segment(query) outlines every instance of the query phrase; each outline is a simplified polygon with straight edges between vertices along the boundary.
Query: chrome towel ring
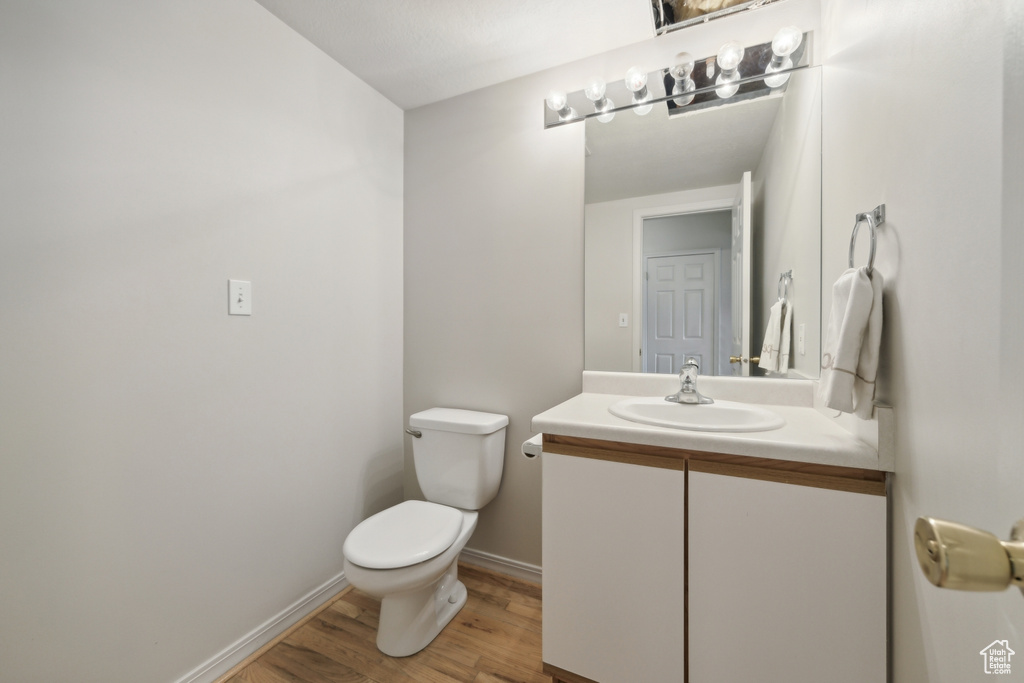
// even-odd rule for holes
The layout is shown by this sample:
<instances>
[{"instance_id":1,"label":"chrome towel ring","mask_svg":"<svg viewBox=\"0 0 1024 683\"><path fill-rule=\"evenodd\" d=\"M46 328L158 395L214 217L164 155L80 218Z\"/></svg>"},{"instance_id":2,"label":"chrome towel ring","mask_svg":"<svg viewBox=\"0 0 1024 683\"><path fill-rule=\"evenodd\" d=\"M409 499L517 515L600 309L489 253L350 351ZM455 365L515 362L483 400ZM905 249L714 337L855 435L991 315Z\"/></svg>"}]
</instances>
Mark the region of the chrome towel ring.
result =
<instances>
[{"instance_id":1,"label":"chrome towel ring","mask_svg":"<svg viewBox=\"0 0 1024 683\"><path fill-rule=\"evenodd\" d=\"M856 215L855 222L851 237L848 262L850 268L854 268L854 253L858 231L862 223L867 223L870 231L870 244L867 271L870 274L873 270L873 266L876 250L876 228L883 223L885 219L885 205L881 204L871 212L860 213Z\"/></svg>"}]
</instances>

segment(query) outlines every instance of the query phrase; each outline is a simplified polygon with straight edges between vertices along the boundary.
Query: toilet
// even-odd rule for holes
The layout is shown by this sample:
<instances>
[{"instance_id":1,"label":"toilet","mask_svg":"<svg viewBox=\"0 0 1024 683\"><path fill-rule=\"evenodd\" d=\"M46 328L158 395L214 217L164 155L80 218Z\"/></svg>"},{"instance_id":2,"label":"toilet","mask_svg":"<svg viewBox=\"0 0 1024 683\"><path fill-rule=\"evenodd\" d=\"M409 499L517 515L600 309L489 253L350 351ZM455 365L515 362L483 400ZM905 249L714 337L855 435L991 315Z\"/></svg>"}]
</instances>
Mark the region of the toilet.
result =
<instances>
[{"instance_id":1,"label":"toilet","mask_svg":"<svg viewBox=\"0 0 1024 683\"><path fill-rule=\"evenodd\" d=\"M415 471L426 501L408 500L372 516L358 524L347 537L343 546L345 578L356 588L382 600L376 645L384 654L397 657L412 655L427 646L467 602L467 590L458 579L457 559L476 527L478 511L496 496L503 472L505 432L508 416L453 408L433 408L410 416L408 432L413 435L413 455Z\"/></svg>"}]
</instances>

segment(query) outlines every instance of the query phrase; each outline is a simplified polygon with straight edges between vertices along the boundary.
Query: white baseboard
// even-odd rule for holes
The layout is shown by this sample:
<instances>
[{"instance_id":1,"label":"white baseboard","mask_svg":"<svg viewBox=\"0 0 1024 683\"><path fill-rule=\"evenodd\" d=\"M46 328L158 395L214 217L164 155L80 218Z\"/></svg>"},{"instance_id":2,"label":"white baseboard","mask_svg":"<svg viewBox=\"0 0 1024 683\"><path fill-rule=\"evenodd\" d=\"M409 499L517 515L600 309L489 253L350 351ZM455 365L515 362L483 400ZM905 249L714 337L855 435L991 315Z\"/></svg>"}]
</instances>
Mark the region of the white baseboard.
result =
<instances>
[{"instance_id":1,"label":"white baseboard","mask_svg":"<svg viewBox=\"0 0 1024 683\"><path fill-rule=\"evenodd\" d=\"M307 615L313 612L330 598L348 586L343 571L309 593L243 637L191 671L174 683L212 683Z\"/></svg>"},{"instance_id":2,"label":"white baseboard","mask_svg":"<svg viewBox=\"0 0 1024 683\"><path fill-rule=\"evenodd\" d=\"M542 567L526 563L466 547L461 554L460 559L467 564L487 569L538 584L542 584Z\"/></svg>"}]
</instances>

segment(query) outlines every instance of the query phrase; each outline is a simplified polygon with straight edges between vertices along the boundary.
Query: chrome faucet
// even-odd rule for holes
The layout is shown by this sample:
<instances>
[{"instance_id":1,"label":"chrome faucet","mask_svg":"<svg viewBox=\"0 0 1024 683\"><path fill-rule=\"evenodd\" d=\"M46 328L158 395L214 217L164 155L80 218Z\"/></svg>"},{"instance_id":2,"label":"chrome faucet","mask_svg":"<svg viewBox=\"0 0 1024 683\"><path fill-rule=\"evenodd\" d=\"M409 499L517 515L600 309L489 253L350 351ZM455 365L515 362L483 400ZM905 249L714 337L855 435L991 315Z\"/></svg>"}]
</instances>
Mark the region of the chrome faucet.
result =
<instances>
[{"instance_id":1,"label":"chrome faucet","mask_svg":"<svg viewBox=\"0 0 1024 683\"><path fill-rule=\"evenodd\" d=\"M677 403L692 404L713 404L714 400L699 393L697 389L698 364L694 357L687 358L679 374L681 384L681 388L677 393L665 397L666 401Z\"/></svg>"}]
</instances>

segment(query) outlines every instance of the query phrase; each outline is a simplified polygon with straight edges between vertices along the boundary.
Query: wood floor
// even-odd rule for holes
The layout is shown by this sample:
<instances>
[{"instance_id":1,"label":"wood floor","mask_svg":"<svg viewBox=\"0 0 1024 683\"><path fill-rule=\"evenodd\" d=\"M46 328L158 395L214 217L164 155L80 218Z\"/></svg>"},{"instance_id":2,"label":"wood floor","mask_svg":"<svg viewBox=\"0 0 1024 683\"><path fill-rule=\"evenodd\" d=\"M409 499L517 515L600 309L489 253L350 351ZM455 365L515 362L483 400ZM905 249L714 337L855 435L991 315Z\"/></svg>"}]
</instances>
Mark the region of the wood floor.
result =
<instances>
[{"instance_id":1,"label":"wood floor","mask_svg":"<svg viewBox=\"0 0 1024 683\"><path fill-rule=\"evenodd\" d=\"M550 683L551 678L541 672L541 586L470 566L460 564L459 577L467 587L469 595L467 604L438 637L424 650L410 657L394 658L382 654L375 645L380 602L354 589L349 589L327 607L242 669L222 679L223 683L450 683Z\"/></svg>"}]
</instances>

